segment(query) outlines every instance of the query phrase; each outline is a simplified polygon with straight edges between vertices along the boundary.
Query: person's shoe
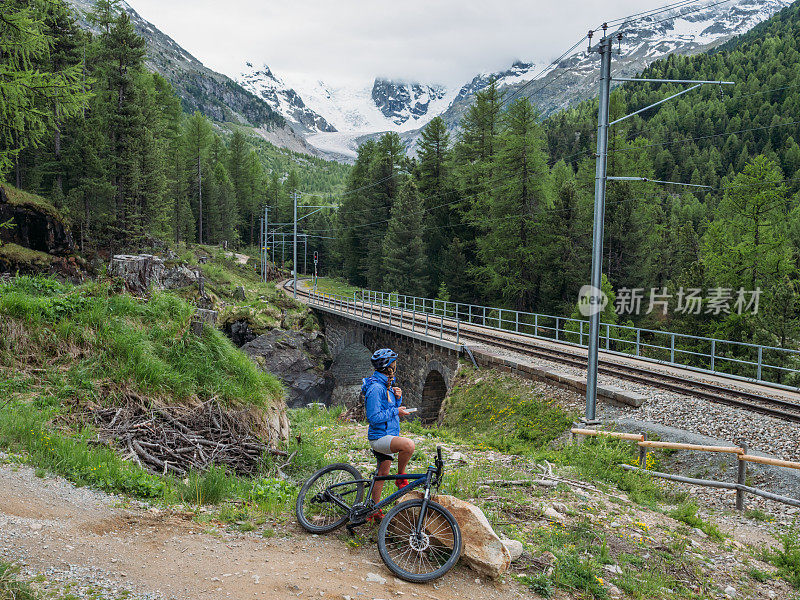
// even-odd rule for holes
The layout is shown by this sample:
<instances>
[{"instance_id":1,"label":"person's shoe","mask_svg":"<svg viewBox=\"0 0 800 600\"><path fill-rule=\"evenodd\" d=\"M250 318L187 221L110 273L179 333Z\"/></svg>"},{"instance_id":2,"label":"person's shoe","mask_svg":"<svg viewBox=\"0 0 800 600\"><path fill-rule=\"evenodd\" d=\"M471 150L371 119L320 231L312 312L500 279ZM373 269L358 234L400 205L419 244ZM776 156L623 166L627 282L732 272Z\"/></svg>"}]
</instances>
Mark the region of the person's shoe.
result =
<instances>
[{"instance_id":1,"label":"person's shoe","mask_svg":"<svg viewBox=\"0 0 800 600\"><path fill-rule=\"evenodd\" d=\"M367 517L367 522L371 524L379 524L385 516L382 510L378 509L376 512Z\"/></svg>"},{"instance_id":2,"label":"person's shoe","mask_svg":"<svg viewBox=\"0 0 800 600\"><path fill-rule=\"evenodd\" d=\"M395 483L399 490L409 485L409 481L407 479L403 478L404 479L397 479L396 478ZM398 475L402 475L406 473L398 473Z\"/></svg>"}]
</instances>

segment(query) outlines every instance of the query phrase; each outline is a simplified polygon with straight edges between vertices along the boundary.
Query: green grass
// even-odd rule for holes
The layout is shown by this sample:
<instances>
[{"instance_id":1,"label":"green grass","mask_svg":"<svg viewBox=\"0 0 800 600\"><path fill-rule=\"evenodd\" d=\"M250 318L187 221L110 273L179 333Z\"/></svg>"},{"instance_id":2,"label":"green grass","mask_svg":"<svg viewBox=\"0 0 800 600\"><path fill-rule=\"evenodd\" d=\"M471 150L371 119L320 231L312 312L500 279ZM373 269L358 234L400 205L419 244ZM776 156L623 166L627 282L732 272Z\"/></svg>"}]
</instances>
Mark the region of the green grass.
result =
<instances>
[{"instance_id":1,"label":"green grass","mask_svg":"<svg viewBox=\"0 0 800 600\"><path fill-rule=\"evenodd\" d=\"M9 204L23 208L30 208L38 212L42 212L54 218L60 222L64 221L63 217L51 202L40 196L23 191L7 184L0 184L0 194L4 196L8 200Z\"/></svg>"},{"instance_id":2,"label":"green grass","mask_svg":"<svg viewBox=\"0 0 800 600\"><path fill-rule=\"evenodd\" d=\"M519 453L544 447L568 428L572 421L572 416L562 410L550 399L521 384L517 378L504 374L481 372L481 377L475 378L476 372L469 368L462 368L463 374L453 388L447 402L442 428L460 437L506 452Z\"/></svg>"},{"instance_id":3,"label":"green grass","mask_svg":"<svg viewBox=\"0 0 800 600\"><path fill-rule=\"evenodd\" d=\"M440 427L426 428L415 422L405 422L401 425L402 431L454 443L469 445L478 450L493 449L514 454L520 454L538 461L545 460L572 468L577 476L590 481L602 481L614 484L626 493L635 502L652 507L661 500L678 501L682 497L668 495L646 474L621 469L620 464L638 464L638 453L630 442L600 437L584 439L582 443L555 448L551 443L568 430L575 416L560 409L555 403L512 375L492 370L476 370L462 364L459 376L446 402L444 419ZM458 484L459 488L466 491L470 484ZM656 453L649 453L656 462Z\"/></svg>"},{"instance_id":4,"label":"green grass","mask_svg":"<svg viewBox=\"0 0 800 600\"><path fill-rule=\"evenodd\" d=\"M24 371L28 369L67 370L87 383L88 400L107 403L132 388L141 395L168 399L169 403L216 397L225 405L268 407L283 394L278 378L260 370L218 330L206 327L199 338L190 332L190 323L194 310L192 305L169 293L156 293L148 300L140 300L131 296L114 294L109 284L93 283L77 287L61 284L42 277L21 277L0 286L0 366Z\"/></svg>"},{"instance_id":5,"label":"green grass","mask_svg":"<svg viewBox=\"0 0 800 600\"><path fill-rule=\"evenodd\" d=\"M0 246L0 268L5 270L29 268L33 270L40 270L46 268L52 263L53 257L47 253L20 246L14 243L5 243Z\"/></svg>"},{"instance_id":6,"label":"green grass","mask_svg":"<svg viewBox=\"0 0 800 600\"><path fill-rule=\"evenodd\" d=\"M36 600L37 596L29 585L19 579L19 569L10 563L0 560L0 600Z\"/></svg>"},{"instance_id":7,"label":"green grass","mask_svg":"<svg viewBox=\"0 0 800 600\"><path fill-rule=\"evenodd\" d=\"M356 293L361 291L361 288L349 284L343 280L336 278L326 278L320 277L317 281L317 291L321 293L335 294L352 298L354 292Z\"/></svg>"},{"instance_id":8,"label":"green grass","mask_svg":"<svg viewBox=\"0 0 800 600\"><path fill-rule=\"evenodd\" d=\"M759 509L749 509L744 512L745 517L756 520L761 521L767 521L771 519L763 510Z\"/></svg>"},{"instance_id":9,"label":"green grass","mask_svg":"<svg viewBox=\"0 0 800 600\"><path fill-rule=\"evenodd\" d=\"M723 535L715 524L705 521L697 515L698 509L698 505L693 501L686 500L667 514L671 517L688 525L691 527L700 529L710 537L717 540L721 540Z\"/></svg>"},{"instance_id":10,"label":"green grass","mask_svg":"<svg viewBox=\"0 0 800 600\"><path fill-rule=\"evenodd\" d=\"M796 518L787 532L780 536L782 544L780 548L773 548L765 553L766 560L777 567L779 576L787 581L796 588L800 589L800 529Z\"/></svg>"}]
</instances>

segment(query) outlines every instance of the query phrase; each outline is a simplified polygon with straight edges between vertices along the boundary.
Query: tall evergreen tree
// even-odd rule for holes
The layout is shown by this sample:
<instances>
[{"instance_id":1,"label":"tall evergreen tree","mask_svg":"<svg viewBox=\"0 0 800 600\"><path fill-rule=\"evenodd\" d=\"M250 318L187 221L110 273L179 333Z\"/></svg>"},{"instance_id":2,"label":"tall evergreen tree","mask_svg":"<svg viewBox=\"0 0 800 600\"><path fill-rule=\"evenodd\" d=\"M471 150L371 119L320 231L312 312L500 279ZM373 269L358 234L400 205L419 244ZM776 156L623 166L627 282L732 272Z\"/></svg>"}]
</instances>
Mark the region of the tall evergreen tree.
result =
<instances>
[{"instance_id":1,"label":"tall evergreen tree","mask_svg":"<svg viewBox=\"0 0 800 600\"><path fill-rule=\"evenodd\" d=\"M0 181L4 181L6 176L15 165L20 152L26 148L37 148L61 120L79 113L88 98L81 85L81 64L71 61L69 56L63 56L63 63L56 64L48 60L53 39L44 21L48 13L49 5L43 1L28 2L5 0L0 11L0 120L4 124L0 129ZM21 186L21 173L17 167L16 184Z\"/></svg>"},{"instance_id":2,"label":"tall evergreen tree","mask_svg":"<svg viewBox=\"0 0 800 600\"><path fill-rule=\"evenodd\" d=\"M776 164L763 156L758 156L729 184L718 208L716 217L707 230L704 242L704 262L714 283L718 285L744 285L752 289L759 287L766 288L794 271L792 251L787 241L786 219L788 214L789 204L782 174Z\"/></svg>"},{"instance_id":3,"label":"tall evergreen tree","mask_svg":"<svg viewBox=\"0 0 800 600\"><path fill-rule=\"evenodd\" d=\"M535 111L526 98L513 103L503 116L503 131L499 137L495 171L501 174L502 180L487 198L487 212L480 214L474 212L472 218L481 234L476 241L481 264L472 270L480 279L486 294L501 297L504 302L522 310L530 310L540 295L542 252L550 237L542 226L542 212L550 206L549 189L549 174L544 136Z\"/></svg>"},{"instance_id":4,"label":"tall evergreen tree","mask_svg":"<svg viewBox=\"0 0 800 600\"><path fill-rule=\"evenodd\" d=\"M423 223L424 229L423 236L431 267L430 287L427 293L434 293L450 276L444 269L443 253L454 235L458 233L457 229L462 225L456 205L457 196L452 173L452 152L450 146L450 137L443 119L437 116L423 128L418 143L418 165L416 170L419 190L426 213Z\"/></svg>"},{"instance_id":5,"label":"tall evergreen tree","mask_svg":"<svg viewBox=\"0 0 800 600\"><path fill-rule=\"evenodd\" d=\"M423 227L423 206L415 183L409 177L400 185L397 199L391 210L391 216L383 242L383 260L380 266L383 271L383 284L385 289L413 295L423 295L427 291L429 283L427 274L429 267L422 235Z\"/></svg>"},{"instance_id":6,"label":"tall evergreen tree","mask_svg":"<svg viewBox=\"0 0 800 600\"><path fill-rule=\"evenodd\" d=\"M208 149L211 141L212 133L211 127L206 118L200 113L196 111L186 122L184 130L186 160L188 165L191 165L190 169L193 191L193 196L196 200L197 228L197 240L203 244L204 213L203 200L203 171Z\"/></svg>"},{"instance_id":7,"label":"tall evergreen tree","mask_svg":"<svg viewBox=\"0 0 800 600\"><path fill-rule=\"evenodd\" d=\"M358 234L367 251L359 267L361 273L368 287L378 289L382 287L383 272L381 265L383 254L383 240L391 209L398 197L399 185L398 178L404 167L404 148L398 134L391 132L383 135L376 144L369 168L368 181L375 182L366 192L362 215L363 226L359 227Z\"/></svg>"}]
</instances>

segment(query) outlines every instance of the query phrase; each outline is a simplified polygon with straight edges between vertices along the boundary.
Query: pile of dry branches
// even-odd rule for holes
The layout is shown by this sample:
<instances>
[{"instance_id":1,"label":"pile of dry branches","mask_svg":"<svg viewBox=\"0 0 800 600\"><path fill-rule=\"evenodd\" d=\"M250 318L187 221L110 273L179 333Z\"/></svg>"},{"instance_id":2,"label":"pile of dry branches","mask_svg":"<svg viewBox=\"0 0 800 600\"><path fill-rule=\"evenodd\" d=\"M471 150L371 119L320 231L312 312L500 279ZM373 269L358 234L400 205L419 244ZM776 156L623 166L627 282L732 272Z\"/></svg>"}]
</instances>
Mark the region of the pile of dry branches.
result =
<instances>
[{"instance_id":1,"label":"pile of dry branches","mask_svg":"<svg viewBox=\"0 0 800 600\"><path fill-rule=\"evenodd\" d=\"M225 466L241 474L253 474L264 452L286 457L286 452L272 448L255 435L244 411L231 411L224 408L213 399L195 408L184 408L147 406L142 402L130 402L122 407L94 409L92 413L99 432L99 442L113 445L127 454L125 458L134 460L149 470L164 474L168 472L184 477L191 470L206 470L210 465Z\"/></svg>"}]
</instances>

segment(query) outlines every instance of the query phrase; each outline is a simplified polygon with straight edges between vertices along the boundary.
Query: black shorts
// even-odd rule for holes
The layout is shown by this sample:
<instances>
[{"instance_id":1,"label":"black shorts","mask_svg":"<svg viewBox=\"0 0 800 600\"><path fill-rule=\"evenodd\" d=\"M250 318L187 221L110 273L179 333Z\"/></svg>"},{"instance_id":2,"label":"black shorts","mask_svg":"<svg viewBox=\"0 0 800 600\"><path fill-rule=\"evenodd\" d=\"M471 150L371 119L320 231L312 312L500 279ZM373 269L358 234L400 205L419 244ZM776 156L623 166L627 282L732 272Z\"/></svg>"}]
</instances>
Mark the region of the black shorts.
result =
<instances>
[{"instance_id":1,"label":"black shorts","mask_svg":"<svg viewBox=\"0 0 800 600\"><path fill-rule=\"evenodd\" d=\"M391 461L393 460L393 456L375 451L376 450L371 450L376 459L378 463L379 464L385 461Z\"/></svg>"}]
</instances>

